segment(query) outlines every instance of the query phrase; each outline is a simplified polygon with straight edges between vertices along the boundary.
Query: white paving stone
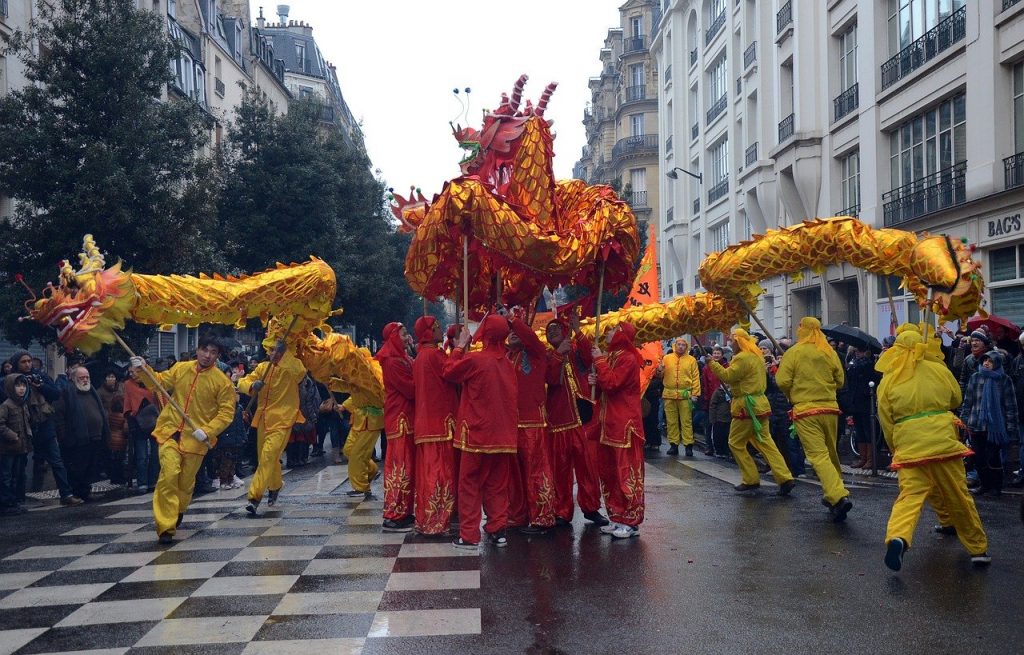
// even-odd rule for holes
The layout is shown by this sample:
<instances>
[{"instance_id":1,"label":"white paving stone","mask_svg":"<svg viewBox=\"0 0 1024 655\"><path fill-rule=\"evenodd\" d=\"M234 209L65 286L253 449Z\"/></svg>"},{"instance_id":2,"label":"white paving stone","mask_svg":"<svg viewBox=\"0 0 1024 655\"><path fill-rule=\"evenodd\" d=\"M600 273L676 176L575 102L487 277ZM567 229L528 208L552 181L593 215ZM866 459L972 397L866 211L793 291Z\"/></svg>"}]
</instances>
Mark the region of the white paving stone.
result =
<instances>
[{"instance_id":1,"label":"white paving stone","mask_svg":"<svg viewBox=\"0 0 1024 655\"><path fill-rule=\"evenodd\" d=\"M79 557L90 553L102 547L106 543L90 543L88 544L72 544L37 546L32 546L24 549L5 558L7 560Z\"/></svg>"},{"instance_id":2,"label":"white paving stone","mask_svg":"<svg viewBox=\"0 0 1024 655\"><path fill-rule=\"evenodd\" d=\"M449 589L475 589L480 587L480 572L475 569L470 571L403 572L392 573L387 583L386 590L393 591L442 590Z\"/></svg>"},{"instance_id":3,"label":"white paving stone","mask_svg":"<svg viewBox=\"0 0 1024 655\"><path fill-rule=\"evenodd\" d=\"M480 608L465 608L463 609L447 609L396 611L385 611L376 613L367 638L430 636L465 634L479 634L481 631Z\"/></svg>"},{"instance_id":4,"label":"white paving stone","mask_svg":"<svg viewBox=\"0 0 1024 655\"><path fill-rule=\"evenodd\" d=\"M242 643L250 641L268 617L264 616L240 616L170 619L165 620L158 624L137 643L134 647L159 646L170 646L200 644L235 643Z\"/></svg>"},{"instance_id":5,"label":"white paving stone","mask_svg":"<svg viewBox=\"0 0 1024 655\"><path fill-rule=\"evenodd\" d=\"M54 627L62 627L131 622L140 621L159 621L164 619L179 605L186 600L186 597L173 597L171 598L147 598L119 601L91 602L84 605L58 623Z\"/></svg>"}]
</instances>

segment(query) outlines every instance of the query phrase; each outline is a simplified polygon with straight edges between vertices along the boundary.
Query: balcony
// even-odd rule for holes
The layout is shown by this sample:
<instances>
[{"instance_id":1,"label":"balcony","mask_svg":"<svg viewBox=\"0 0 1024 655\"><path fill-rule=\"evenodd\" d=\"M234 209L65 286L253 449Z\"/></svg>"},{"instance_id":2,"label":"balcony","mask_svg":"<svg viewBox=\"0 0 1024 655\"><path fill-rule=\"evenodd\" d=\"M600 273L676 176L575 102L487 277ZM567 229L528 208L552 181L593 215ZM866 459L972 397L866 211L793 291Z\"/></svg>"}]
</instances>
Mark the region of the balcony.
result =
<instances>
[{"instance_id":1,"label":"balcony","mask_svg":"<svg viewBox=\"0 0 1024 655\"><path fill-rule=\"evenodd\" d=\"M699 214L700 210L700 200L701 199L697 198L693 200L692 207L693 211L693 215L695 215Z\"/></svg>"},{"instance_id":2,"label":"balcony","mask_svg":"<svg viewBox=\"0 0 1024 655\"><path fill-rule=\"evenodd\" d=\"M758 159L758 142L753 142L745 151L745 166L750 166L754 164Z\"/></svg>"},{"instance_id":3,"label":"balcony","mask_svg":"<svg viewBox=\"0 0 1024 655\"><path fill-rule=\"evenodd\" d=\"M666 153L671 153L673 149L673 135L669 135L665 141L665 147Z\"/></svg>"},{"instance_id":4,"label":"balcony","mask_svg":"<svg viewBox=\"0 0 1024 655\"><path fill-rule=\"evenodd\" d=\"M710 44L715 37L721 32L725 25L726 19L726 12L722 11L711 23L705 34L705 45Z\"/></svg>"},{"instance_id":5,"label":"balcony","mask_svg":"<svg viewBox=\"0 0 1024 655\"><path fill-rule=\"evenodd\" d=\"M624 194L624 200L633 208L648 208L647 195L648 191L634 191Z\"/></svg>"},{"instance_id":6,"label":"balcony","mask_svg":"<svg viewBox=\"0 0 1024 655\"><path fill-rule=\"evenodd\" d=\"M627 86L626 89L625 102L632 102L645 100L647 97L647 90L646 85Z\"/></svg>"},{"instance_id":7,"label":"balcony","mask_svg":"<svg viewBox=\"0 0 1024 655\"><path fill-rule=\"evenodd\" d=\"M855 218L859 216L860 209L860 205L861 204L857 203L849 207L840 210L835 213L836 216L849 216Z\"/></svg>"},{"instance_id":8,"label":"balcony","mask_svg":"<svg viewBox=\"0 0 1024 655\"><path fill-rule=\"evenodd\" d=\"M881 66L882 90L886 89L916 70L956 43L964 39L966 34L966 23L967 7L964 6L948 17L886 62Z\"/></svg>"},{"instance_id":9,"label":"balcony","mask_svg":"<svg viewBox=\"0 0 1024 655\"><path fill-rule=\"evenodd\" d=\"M613 148L612 153L613 158L646 154L657 154L658 148L658 134L648 134L623 138L618 141Z\"/></svg>"},{"instance_id":10,"label":"balcony","mask_svg":"<svg viewBox=\"0 0 1024 655\"><path fill-rule=\"evenodd\" d=\"M779 123L778 128L778 140L780 144L786 141L794 135L795 125L795 114L790 114Z\"/></svg>"},{"instance_id":11,"label":"balcony","mask_svg":"<svg viewBox=\"0 0 1024 655\"><path fill-rule=\"evenodd\" d=\"M614 65L608 65L602 70L602 75L611 77L615 77L617 74Z\"/></svg>"},{"instance_id":12,"label":"balcony","mask_svg":"<svg viewBox=\"0 0 1024 655\"><path fill-rule=\"evenodd\" d=\"M691 127L691 140L697 140L699 133L699 123L694 123Z\"/></svg>"},{"instance_id":13,"label":"balcony","mask_svg":"<svg viewBox=\"0 0 1024 655\"><path fill-rule=\"evenodd\" d=\"M792 0L790 0L783 5L777 13L777 34L781 34L785 28L793 23Z\"/></svg>"},{"instance_id":14,"label":"balcony","mask_svg":"<svg viewBox=\"0 0 1024 655\"><path fill-rule=\"evenodd\" d=\"M859 83L855 83L834 99L834 121L837 121L850 113L859 106Z\"/></svg>"},{"instance_id":15,"label":"balcony","mask_svg":"<svg viewBox=\"0 0 1024 655\"><path fill-rule=\"evenodd\" d=\"M1019 0L1002 0L1002 11L1006 11L1007 9L1021 1Z\"/></svg>"},{"instance_id":16,"label":"balcony","mask_svg":"<svg viewBox=\"0 0 1024 655\"><path fill-rule=\"evenodd\" d=\"M756 41L753 41L747 48L744 52L743 57L743 63L744 69L746 69L756 62Z\"/></svg>"},{"instance_id":17,"label":"balcony","mask_svg":"<svg viewBox=\"0 0 1024 655\"><path fill-rule=\"evenodd\" d=\"M894 226L937 211L963 203L966 199L965 188L965 180L966 160L883 194L882 199L884 206L884 226Z\"/></svg>"},{"instance_id":18,"label":"balcony","mask_svg":"<svg viewBox=\"0 0 1024 655\"><path fill-rule=\"evenodd\" d=\"M1004 159L1005 188L1008 189L1024 186L1024 152L1010 156Z\"/></svg>"},{"instance_id":19,"label":"balcony","mask_svg":"<svg viewBox=\"0 0 1024 655\"><path fill-rule=\"evenodd\" d=\"M729 190L729 181L727 177L713 186L708 191L708 201L709 205L726 196Z\"/></svg>"},{"instance_id":20,"label":"balcony","mask_svg":"<svg viewBox=\"0 0 1024 655\"><path fill-rule=\"evenodd\" d=\"M335 107L331 105L327 104L323 104L320 108L320 121L327 123L335 123Z\"/></svg>"},{"instance_id":21,"label":"balcony","mask_svg":"<svg viewBox=\"0 0 1024 655\"><path fill-rule=\"evenodd\" d=\"M690 51L689 56L689 63L691 67L697 63L698 55L698 51L696 47Z\"/></svg>"},{"instance_id":22,"label":"balcony","mask_svg":"<svg viewBox=\"0 0 1024 655\"><path fill-rule=\"evenodd\" d=\"M641 35L640 36L636 36L625 39L623 43L623 54L628 54L636 52L641 52L647 50L647 41L645 36Z\"/></svg>"},{"instance_id":23,"label":"balcony","mask_svg":"<svg viewBox=\"0 0 1024 655\"><path fill-rule=\"evenodd\" d=\"M708 110L706 114L706 124L709 125L727 109L727 96L724 95L717 100L716 100Z\"/></svg>"},{"instance_id":24,"label":"balcony","mask_svg":"<svg viewBox=\"0 0 1024 655\"><path fill-rule=\"evenodd\" d=\"M220 79L215 77L214 82L215 88L215 92L219 97L223 98L225 97L226 89L225 83Z\"/></svg>"},{"instance_id":25,"label":"balcony","mask_svg":"<svg viewBox=\"0 0 1024 655\"><path fill-rule=\"evenodd\" d=\"M672 68L669 64L664 70L664 82L667 83L672 80Z\"/></svg>"}]
</instances>

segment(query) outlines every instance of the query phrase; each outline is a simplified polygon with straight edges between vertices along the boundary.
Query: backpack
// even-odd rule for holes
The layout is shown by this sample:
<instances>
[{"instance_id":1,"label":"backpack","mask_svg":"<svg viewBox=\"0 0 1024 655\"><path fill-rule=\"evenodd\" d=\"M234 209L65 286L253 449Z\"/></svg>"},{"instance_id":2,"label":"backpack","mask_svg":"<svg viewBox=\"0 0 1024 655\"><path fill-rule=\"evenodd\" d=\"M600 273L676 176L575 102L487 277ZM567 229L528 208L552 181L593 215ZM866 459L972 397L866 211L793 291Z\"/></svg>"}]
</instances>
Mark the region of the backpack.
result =
<instances>
[{"instance_id":1,"label":"backpack","mask_svg":"<svg viewBox=\"0 0 1024 655\"><path fill-rule=\"evenodd\" d=\"M159 414L159 409L147 400L144 400L135 418L140 430L147 435L151 435L155 428Z\"/></svg>"}]
</instances>

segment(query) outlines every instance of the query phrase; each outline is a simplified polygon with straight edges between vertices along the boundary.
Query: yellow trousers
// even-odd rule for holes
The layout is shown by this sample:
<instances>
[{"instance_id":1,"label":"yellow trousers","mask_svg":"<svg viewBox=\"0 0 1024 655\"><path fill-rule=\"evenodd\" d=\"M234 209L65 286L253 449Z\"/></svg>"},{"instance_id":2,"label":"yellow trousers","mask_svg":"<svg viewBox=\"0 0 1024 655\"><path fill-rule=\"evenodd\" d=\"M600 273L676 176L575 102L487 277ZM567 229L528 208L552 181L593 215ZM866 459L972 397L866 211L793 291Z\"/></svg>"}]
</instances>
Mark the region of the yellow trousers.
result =
<instances>
[{"instance_id":1,"label":"yellow trousers","mask_svg":"<svg viewBox=\"0 0 1024 655\"><path fill-rule=\"evenodd\" d=\"M743 484L752 485L760 484L760 477L755 463L747 448L748 444L753 445L756 450L760 452L770 466L775 483L780 485L793 479L784 459L771 438L769 432L768 417L761 419L761 440L755 436L753 424L750 419L741 419L733 417L730 427L728 442L731 451L741 471Z\"/></svg>"},{"instance_id":2,"label":"yellow trousers","mask_svg":"<svg viewBox=\"0 0 1024 655\"><path fill-rule=\"evenodd\" d=\"M359 430L351 430L346 440L343 450L344 455L348 458L348 475L353 490L365 492L370 491L370 484L378 472L378 465L372 460L375 444L380 435L380 430L363 431Z\"/></svg>"},{"instance_id":3,"label":"yellow trousers","mask_svg":"<svg viewBox=\"0 0 1024 655\"><path fill-rule=\"evenodd\" d=\"M267 490L276 491L282 489L283 483L280 459L287 445L290 434L290 429L267 429L261 423L257 430L257 444L258 462L257 469L251 481L248 491L248 500L256 502L260 501Z\"/></svg>"},{"instance_id":4,"label":"yellow trousers","mask_svg":"<svg viewBox=\"0 0 1024 655\"><path fill-rule=\"evenodd\" d=\"M203 461L203 455L183 454L178 451L174 442L169 440L160 445L158 452L160 471L153 497L153 511L157 534L175 533L178 515L184 513L191 501L195 485L196 475Z\"/></svg>"},{"instance_id":5,"label":"yellow trousers","mask_svg":"<svg viewBox=\"0 0 1024 655\"><path fill-rule=\"evenodd\" d=\"M689 399L663 399L667 428L668 443L676 445L692 446L694 442L691 409L691 403Z\"/></svg>"},{"instance_id":6,"label":"yellow trousers","mask_svg":"<svg viewBox=\"0 0 1024 655\"><path fill-rule=\"evenodd\" d=\"M824 500L831 505L850 495L843 484L841 474L841 465L837 451L837 423L836 416L831 414L820 414L797 419L795 423L797 434L805 453L822 485Z\"/></svg>"},{"instance_id":7,"label":"yellow trousers","mask_svg":"<svg viewBox=\"0 0 1024 655\"><path fill-rule=\"evenodd\" d=\"M885 537L886 543L896 538L904 539L909 548L925 499L929 500L938 512L943 525L953 525L956 529L958 538L969 553L973 555L987 552L987 539L973 499L967 489L963 463L958 459L898 469L899 494L892 508Z\"/></svg>"}]
</instances>

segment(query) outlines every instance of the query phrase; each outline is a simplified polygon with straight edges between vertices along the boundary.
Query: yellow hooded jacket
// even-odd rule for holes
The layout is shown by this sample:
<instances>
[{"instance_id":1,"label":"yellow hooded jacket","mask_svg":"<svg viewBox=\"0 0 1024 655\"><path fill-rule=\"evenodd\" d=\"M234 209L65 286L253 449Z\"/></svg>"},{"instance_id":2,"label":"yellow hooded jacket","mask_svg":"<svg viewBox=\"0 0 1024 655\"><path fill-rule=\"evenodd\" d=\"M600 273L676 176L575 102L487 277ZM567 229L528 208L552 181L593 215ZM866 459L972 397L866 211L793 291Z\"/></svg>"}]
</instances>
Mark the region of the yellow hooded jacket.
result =
<instances>
[{"instance_id":1,"label":"yellow hooded jacket","mask_svg":"<svg viewBox=\"0 0 1024 655\"><path fill-rule=\"evenodd\" d=\"M195 361L180 362L164 372L150 371L160 386L167 390L192 421L207 434L208 440L205 444L194 439L192 431L178 412L169 403L163 406L152 435L160 445L166 442L176 433L180 435L176 443L177 450L182 453L203 455L216 444L217 438L230 424L235 414L235 392L229 378L214 365L201 371ZM150 377L146 375L139 375L147 388L156 391Z\"/></svg>"},{"instance_id":2,"label":"yellow hooded jacket","mask_svg":"<svg viewBox=\"0 0 1024 655\"><path fill-rule=\"evenodd\" d=\"M263 378L264 386L258 393L257 410L253 418L253 425L259 426L262 419L265 430L290 430L294 424L306 422L299 411L299 397L298 386L306 372L305 368L295 356L286 350L279 363L271 368L265 379L264 372L271 367L269 360L261 362L253 371L239 380L237 385L240 392L249 394L253 383Z\"/></svg>"},{"instance_id":3,"label":"yellow hooded jacket","mask_svg":"<svg viewBox=\"0 0 1024 655\"><path fill-rule=\"evenodd\" d=\"M845 375L841 362L834 351L823 352L811 343L798 343L789 349L782 358L775 379L779 387L786 395L793 405L794 414L799 418L799 414L815 409L833 409L839 411L835 392L844 385Z\"/></svg>"},{"instance_id":4,"label":"yellow hooded jacket","mask_svg":"<svg viewBox=\"0 0 1024 655\"><path fill-rule=\"evenodd\" d=\"M679 399L690 398L695 399L700 396L701 391L699 369L696 359L689 354L677 355L673 352L664 356L663 361L664 368L663 379L664 388L662 398L669 399Z\"/></svg>"},{"instance_id":5,"label":"yellow hooded jacket","mask_svg":"<svg viewBox=\"0 0 1024 655\"><path fill-rule=\"evenodd\" d=\"M770 405L764 393L767 385L767 375L764 360L749 352L741 351L734 356L728 368L712 360L708 364L719 379L730 386L733 396L730 407L732 418L750 418L746 409L746 396L751 396L755 413L758 418L770 415Z\"/></svg>"}]
</instances>

